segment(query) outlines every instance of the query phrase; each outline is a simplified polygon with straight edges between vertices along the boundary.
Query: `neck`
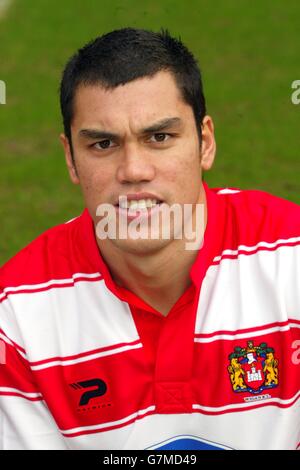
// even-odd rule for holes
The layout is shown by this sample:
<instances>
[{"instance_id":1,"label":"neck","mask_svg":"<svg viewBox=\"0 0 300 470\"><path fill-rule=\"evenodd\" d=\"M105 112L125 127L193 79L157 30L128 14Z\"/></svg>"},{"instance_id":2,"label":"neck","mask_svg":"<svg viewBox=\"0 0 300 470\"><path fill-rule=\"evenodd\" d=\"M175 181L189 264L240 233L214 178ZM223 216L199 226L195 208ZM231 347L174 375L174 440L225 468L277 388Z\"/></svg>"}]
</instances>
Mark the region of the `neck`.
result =
<instances>
[{"instance_id":1,"label":"neck","mask_svg":"<svg viewBox=\"0 0 300 470\"><path fill-rule=\"evenodd\" d=\"M185 291L191 283L189 272L198 254L198 250L186 250L186 239L175 239L162 248L157 251L145 254L138 254L122 250L112 243L109 239L97 241L103 258L110 270L112 277L117 284L130 290L163 315L167 315L171 308ZM206 209L206 201L204 196L204 229L207 221Z\"/></svg>"}]
</instances>

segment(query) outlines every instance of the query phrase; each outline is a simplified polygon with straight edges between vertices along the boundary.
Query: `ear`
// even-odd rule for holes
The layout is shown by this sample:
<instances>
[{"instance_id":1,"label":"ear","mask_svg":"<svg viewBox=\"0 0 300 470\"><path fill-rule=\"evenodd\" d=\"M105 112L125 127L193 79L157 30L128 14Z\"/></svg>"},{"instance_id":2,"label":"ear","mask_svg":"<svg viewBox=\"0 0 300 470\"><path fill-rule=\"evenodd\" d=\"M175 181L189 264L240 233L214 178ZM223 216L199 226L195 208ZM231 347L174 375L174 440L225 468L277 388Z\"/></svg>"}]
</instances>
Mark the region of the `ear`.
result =
<instances>
[{"instance_id":1,"label":"ear","mask_svg":"<svg viewBox=\"0 0 300 470\"><path fill-rule=\"evenodd\" d=\"M62 143L64 150L66 163L68 170L70 178L73 184L78 184L80 183L72 156L69 142L67 137L63 134L64 133L60 134L60 139Z\"/></svg>"},{"instance_id":2,"label":"ear","mask_svg":"<svg viewBox=\"0 0 300 470\"><path fill-rule=\"evenodd\" d=\"M214 125L211 117L207 115L203 118L202 125L202 131L201 154L201 164L202 170L207 171L212 167L214 161L216 150L216 144L214 134Z\"/></svg>"}]
</instances>

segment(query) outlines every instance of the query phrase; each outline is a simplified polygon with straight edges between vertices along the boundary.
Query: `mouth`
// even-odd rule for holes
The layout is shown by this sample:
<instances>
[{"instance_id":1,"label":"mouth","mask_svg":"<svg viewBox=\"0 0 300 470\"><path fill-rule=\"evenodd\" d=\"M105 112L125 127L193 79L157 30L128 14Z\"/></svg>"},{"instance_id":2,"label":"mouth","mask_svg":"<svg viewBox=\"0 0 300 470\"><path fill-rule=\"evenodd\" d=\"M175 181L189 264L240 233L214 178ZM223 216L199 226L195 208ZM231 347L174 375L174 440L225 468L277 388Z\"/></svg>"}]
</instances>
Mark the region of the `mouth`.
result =
<instances>
[{"instance_id":1,"label":"mouth","mask_svg":"<svg viewBox=\"0 0 300 470\"><path fill-rule=\"evenodd\" d=\"M160 208L164 201L158 199L152 198L138 199L140 200L134 199L129 200L125 197L120 197L119 202L115 205L117 212L121 215L126 215L129 219L134 218L140 216L149 216Z\"/></svg>"}]
</instances>

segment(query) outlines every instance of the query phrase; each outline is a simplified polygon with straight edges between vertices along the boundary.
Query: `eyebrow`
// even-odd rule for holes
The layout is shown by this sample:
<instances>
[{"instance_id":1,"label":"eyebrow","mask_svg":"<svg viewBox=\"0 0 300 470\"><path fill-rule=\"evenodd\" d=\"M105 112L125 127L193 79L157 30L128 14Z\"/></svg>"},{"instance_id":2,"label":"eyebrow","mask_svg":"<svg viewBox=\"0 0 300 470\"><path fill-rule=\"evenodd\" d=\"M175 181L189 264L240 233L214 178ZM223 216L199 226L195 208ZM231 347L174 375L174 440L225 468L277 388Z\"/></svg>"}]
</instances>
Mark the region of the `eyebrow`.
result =
<instances>
[{"instance_id":1,"label":"eyebrow","mask_svg":"<svg viewBox=\"0 0 300 470\"><path fill-rule=\"evenodd\" d=\"M139 130L138 133L141 134L148 134L158 132L178 126L182 124L182 120L178 117L174 117L170 118L166 118L159 121ZM117 139L121 137L117 134L98 129L81 129L78 134L80 136L87 139Z\"/></svg>"}]
</instances>

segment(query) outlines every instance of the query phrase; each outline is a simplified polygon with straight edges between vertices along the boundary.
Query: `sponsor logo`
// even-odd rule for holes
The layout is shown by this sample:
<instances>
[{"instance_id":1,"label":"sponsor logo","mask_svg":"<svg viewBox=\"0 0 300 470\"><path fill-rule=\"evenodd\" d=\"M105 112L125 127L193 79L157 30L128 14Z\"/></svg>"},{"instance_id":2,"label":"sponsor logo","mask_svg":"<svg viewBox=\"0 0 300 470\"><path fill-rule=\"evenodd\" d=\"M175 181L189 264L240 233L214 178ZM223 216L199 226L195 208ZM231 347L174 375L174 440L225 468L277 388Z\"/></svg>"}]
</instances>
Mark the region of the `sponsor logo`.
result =
<instances>
[{"instance_id":1,"label":"sponsor logo","mask_svg":"<svg viewBox=\"0 0 300 470\"><path fill-rule=\"evenodd\" d=\"M253 341L248 341L246 347L237 346L229 356L229 364L227 368L229 375L233 391L236 392L249 392L253 394L257 394L266 389L270 389L278 386L278 361L275 356L275 351L265 343L261 343L259 346L255 346Z\"/></svg>"},{"instance_id":2,"label":"sponsor logo","mask_svg":"<svg viewBox=\"0 0 300 470\"><path fill-rule=\"evenodd\" d=\"M80 412L91 411L101 408L104 408L111 405L111 403L103 403L99 398L104 396L107 391L107 386L104 380L97 378L76 382L69 384L73 390L81 392L79 397L77 410Z\"/></svg>"},{"instance_id":3,"label":"sponsor logo","mask_svg":"<svg viewBox=\"0 0 300 470\"><path fill-rule=\"evenodd\" d=\"M188 435L179 435L163 441L152 446L147 448L146 450L208 450L232 450L231 448L218 443L201 438L196 436Z\"/></svg>"}]
</instances>

